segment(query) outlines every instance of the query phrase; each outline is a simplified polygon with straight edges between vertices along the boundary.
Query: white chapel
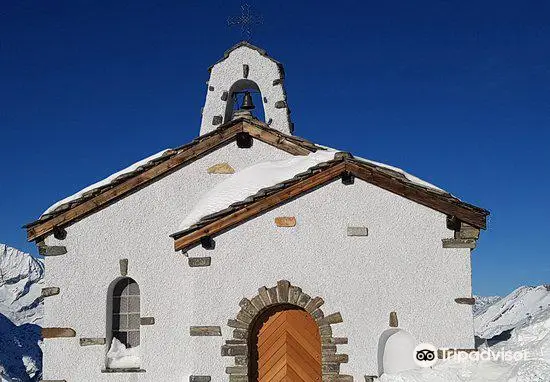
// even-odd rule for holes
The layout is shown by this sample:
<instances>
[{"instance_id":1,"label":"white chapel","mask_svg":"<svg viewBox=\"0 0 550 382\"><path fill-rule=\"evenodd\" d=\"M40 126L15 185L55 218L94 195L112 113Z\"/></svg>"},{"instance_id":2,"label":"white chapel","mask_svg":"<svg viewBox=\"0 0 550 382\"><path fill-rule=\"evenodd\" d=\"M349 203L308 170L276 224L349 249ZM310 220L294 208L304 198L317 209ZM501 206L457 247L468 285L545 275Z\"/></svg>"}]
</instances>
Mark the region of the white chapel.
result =
<instances>
[{"instance_id":1,"label":"white chapel","mask_svg":"<svg viewBox=\"0 0 550 382\"><path fill-rule=\"evenodd\" d=\"M401 360L390 359L401 349L428 342L439 348L473 349L474 345L472 306L471 253L490 213L398 168L365 159L369 152L347 153L298 137L300 128L292 123L282 64L257 47L243 41L227 51L211 68L201 125L195 127L198 136L191 142L174 142L174 147L162 150L52 205L35 221L26 226L28 239L35 242L45 259L43 381L243 382L256 381L330 382L373 381L380 374L414 366L412 350Z\"/></svg>"}]
</instances>

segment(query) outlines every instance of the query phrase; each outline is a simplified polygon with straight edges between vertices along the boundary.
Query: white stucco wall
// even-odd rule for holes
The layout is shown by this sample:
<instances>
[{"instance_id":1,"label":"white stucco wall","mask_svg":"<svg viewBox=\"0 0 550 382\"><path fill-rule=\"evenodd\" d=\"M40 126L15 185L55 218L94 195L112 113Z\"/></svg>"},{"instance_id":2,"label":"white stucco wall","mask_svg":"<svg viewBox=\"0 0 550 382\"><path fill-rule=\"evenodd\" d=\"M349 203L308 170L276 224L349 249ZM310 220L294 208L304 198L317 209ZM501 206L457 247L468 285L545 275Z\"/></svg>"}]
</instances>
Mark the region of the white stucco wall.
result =
<instances>
[{"instance_id":1,"label":"white stucco wall","mask_svg":"<svg viewBox=\"0 0 550 382\"><path fill-rule=\"evenodd\" d=\"M286 134L291 133L287 108L275 108L276 101L286 101L286 97L283 83L273 86L273 81L282 78L277 63L257 51L246 46L242 46L230 52L227 58L213 66L208 83L214 90L207 90L205 105L203 109L200 133L202 135L211 131L218 127L213 124L214 116L225 116L227 101L223 101L221 98L224 91L229 92L232 85L239 80L243 79L243 64L247 64L249 68L248 80L255 82L258 86L262 96L267 98L267 102L256 106L256 108L264 107L265 122L272 120L270 126Z\"/></svg>"},{"instance_id":2,"label":"white stucco wall","mask_svg":"<svg viewBox=\"0 0 550 382\"><path fill-rule=\"evenodd\" d=\"M228 175L206 173L208 167L226 161L237 171L257 162L288 158L292 155L256 140L251 149L240 149L233 143L217 150L170 175L67 228L67 239L60 241L51 236L46 239L46 245L62 245L67 247L68 255L46 258L45 286L58 286L61 290L60 294L45 299L44 327L72 327L78 332L75 339L46 339L44 346L44 379L65 379L69 381L125 381L142 380L159 381L159 375L170 376L165 381L187 381L192 369L188 356L189 320L192 297L187 259L180 253L174 252L174 244L169 235L177 231L178 224L198 200L202 191L225 179ZM122 257L129 259L129 276L138 282L142 291L141 316L155 316L155 325L141 327L141 347L148 356L144 357L142 367L148 371L142 375L120 374L101 374L106 350L104 346L80 347L78 337L106 337L106 310L107 288L114 279L120 276L119 261Z\"/></svg>"},{"instance_id":3,"label":"white stucco wall","mask_svg":"<svg viewBox=\"0 0 550 382\"><path fill-rule=\"evenodd\" d=\"M233 331L225 324L238 313L241 297L253 297L260 286L272 287L281 279L286 279L313 297L320 296L325 300L324 314L340 311L345 322L333 326L334 336L349 337L349 344L338 346L339 352L349 354L349 363L342 367L342 374L352 374L357 382L377 372L377 351L379 335L387 328L389 311L397 311L400 325L420 341L442 346L470 348L474 345L471 306L455 304L454 298L471 295L470 253L468 249L442 249L441 239L453 235L446 227L444 215L359 180L349 187L335 182L244 224L216 238L216 249L208 251L200 247L189 250L189 256L212 256L212 266L202 268L190 268L184 255L173 251L173 241L169 236L198 199L200 191L210 187L226 176L206 174L206 169L214 164L227 161L236 169L264 160L285 158L289 155L256 141L252 149L238 149L234 144L223 148L97 213L67 228L67 238L61 242L49 236L47 245L66 245L68 255L46 258L46 286L60 286L61 294L45 300L45 327L73 327L78 338L46 340L44 348L44 379L65 379L69 381L189 381L189 375L211 375L213 381L229 380L224 370L234 359L220 356L220 348ZM129 258L129 275L139 283L142 295L141 315L156 317L155 326L142 326L141 344L143 374L102 374L106 346L79 347L78 337L106 337L106 299L108 286L119 274L120 258ZM189 337L189 325L214 325L222 327L223 337ZM349 224L369 227L369 237L348 237L345 230ZM296 216L298 226L291 228L275 227L275 216Z\"/></svg>"}]
</instances>

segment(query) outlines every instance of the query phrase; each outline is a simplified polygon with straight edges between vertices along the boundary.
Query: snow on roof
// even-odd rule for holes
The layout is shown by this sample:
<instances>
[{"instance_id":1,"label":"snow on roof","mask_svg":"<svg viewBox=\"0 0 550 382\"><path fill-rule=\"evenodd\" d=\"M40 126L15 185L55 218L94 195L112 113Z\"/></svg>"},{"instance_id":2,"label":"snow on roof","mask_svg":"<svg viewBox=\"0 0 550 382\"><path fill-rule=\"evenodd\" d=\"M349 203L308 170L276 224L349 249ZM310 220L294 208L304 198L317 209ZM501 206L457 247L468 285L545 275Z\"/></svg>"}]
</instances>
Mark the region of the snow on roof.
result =
<instances>
[{"instance_id":1,"label":"snow on roof","mask_svg":"<svg viewBox=\"0 0 550 382\"><path fill-rule=\"evenodd\" d=\"M338 151L332 148L318 145L326 150L319 150L306 156L300 156L278 161L270 161L258 163L239 171L207 191L179 225L179 232L186 230L198 222L204 217L220 211L257 193L261 190L292 178L296 175L306 171L320 163L332 160ZM445 191L406 172L399 168L358 157L353 157L358 160L399 174L412 183L441 192Z\"/></svg>"},{"instance_id":2,"label":"snow on roof","mask_svg":"<svg viewBox=\"0 0 550 382\"><path fill-rule=\"evenodd\" d=\"M131 165L113 174L108 177L85 188L72 195L65 198L55 203L43 212L41 216L48 214L53 212L61 206L71 202L80 198L87 192L107 185L122 175L132 172L136 170L140 167L155 159L161 157L165 153L172 149L165 149Z\"/></svg>"},{"instance_id":3,"label":"snow on roof","mask_svg":"<svg viewBox=\"0 0 550 382\"><path fill-rule=\"evenodd\" d=\"M360 161L379 167L387 169L400 174L404 177L411 182L420 186L432 189L441 192L446 192L446 191L436 186L413 175L405 171L400 168L396 167L383 163L370 160L365 158L359 157L354 155L354 158ZM328 149L326 150L338 151L338 150L325 146L319 145L319 146Z\"/></svg>"},{"instance_id":4,"label":"snow on roof","mask_svg":"<svg viewBox=\"0 0 550 382\"><path fill-rule=\"evenodd\" d=\"M229 177L206 192L203 196L180 224L179 229L184 230L196 223L203 217L224 209L234 203L241 201L263 189L291 178L295 175L304 171L320 163L334 159L335 150L319 150L306 156L297 156L284 160L260 162L239 171Z\"/></svg>"}]
</instances>

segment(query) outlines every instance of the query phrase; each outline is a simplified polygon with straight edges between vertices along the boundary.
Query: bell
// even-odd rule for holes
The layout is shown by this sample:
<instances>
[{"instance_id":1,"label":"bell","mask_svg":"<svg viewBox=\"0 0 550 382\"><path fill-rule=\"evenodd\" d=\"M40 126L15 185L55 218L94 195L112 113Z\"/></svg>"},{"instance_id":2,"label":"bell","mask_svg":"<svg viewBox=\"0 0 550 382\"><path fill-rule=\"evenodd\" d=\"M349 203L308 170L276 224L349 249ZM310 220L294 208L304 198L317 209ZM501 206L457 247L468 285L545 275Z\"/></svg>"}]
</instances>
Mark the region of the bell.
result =
<instances>
[{"instance_id":1,"label":"bell","mask_svg":"<svg viewBox=\"0 0 550 382\"><path fill-rule=\"evenodd\" d=\"M243 101L241 107L241 109L246 110L251 110L255 108L250 92L246 91L244 94Z\"/></svg>"}]
</instances>

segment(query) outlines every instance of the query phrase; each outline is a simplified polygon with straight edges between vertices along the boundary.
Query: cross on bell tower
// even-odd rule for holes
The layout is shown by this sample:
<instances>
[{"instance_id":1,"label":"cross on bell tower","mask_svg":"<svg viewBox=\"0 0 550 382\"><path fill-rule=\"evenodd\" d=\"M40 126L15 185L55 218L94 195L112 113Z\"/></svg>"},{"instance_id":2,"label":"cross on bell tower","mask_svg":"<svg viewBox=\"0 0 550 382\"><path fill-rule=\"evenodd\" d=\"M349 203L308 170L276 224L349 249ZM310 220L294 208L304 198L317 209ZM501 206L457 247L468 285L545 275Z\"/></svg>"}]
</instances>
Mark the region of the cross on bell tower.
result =
<instances>
[{"instance_id":1,"label":"cross on bell tower","mask_svg":"<svg viewBox=\"0 0 550 382\"><path fill-rule=\"evenodd\" d=\"M241 15L228 17L227 22L229 27L237 26L241 26L241 36L244 41L251 41L252 27L263 23L263 15L254 13L250 4L245 1L241 2Z\"/></svg>"}]
</instances>

